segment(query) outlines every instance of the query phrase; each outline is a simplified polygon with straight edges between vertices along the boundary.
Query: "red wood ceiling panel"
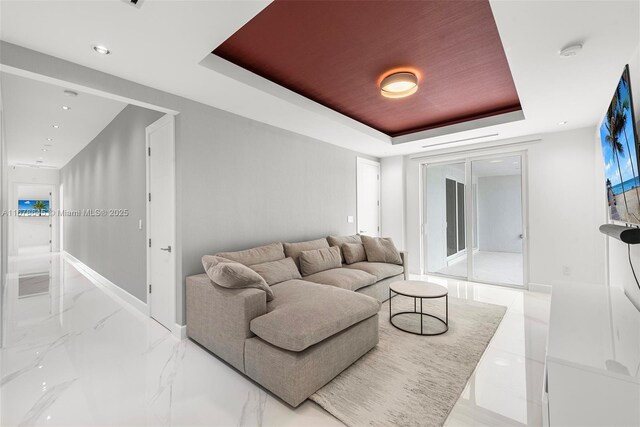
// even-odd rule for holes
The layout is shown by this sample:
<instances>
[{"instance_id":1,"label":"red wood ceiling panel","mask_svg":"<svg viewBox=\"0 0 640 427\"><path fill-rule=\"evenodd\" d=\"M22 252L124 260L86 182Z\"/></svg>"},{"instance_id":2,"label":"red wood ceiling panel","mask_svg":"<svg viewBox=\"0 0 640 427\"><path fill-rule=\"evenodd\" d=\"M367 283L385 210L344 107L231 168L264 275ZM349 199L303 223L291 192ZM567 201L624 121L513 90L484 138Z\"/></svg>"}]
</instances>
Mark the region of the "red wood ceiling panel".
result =
<instances>
[{"instance_id":1,"label":"red wood ceiling panel","mask_svg":"<svg viewBox=\"0 0 640 427\"><path fill-rule=\"evenodd\" d=\"M265 78L391 136L397 136L521 109L519 100L488 0L462 1L405 1L300 1L276 0L212 52L217 55ZM385 98L379 93L379 81L392 70L409 70L419 75L419 90L415 95L400 99Z\"/></svg>"}]
</instances>

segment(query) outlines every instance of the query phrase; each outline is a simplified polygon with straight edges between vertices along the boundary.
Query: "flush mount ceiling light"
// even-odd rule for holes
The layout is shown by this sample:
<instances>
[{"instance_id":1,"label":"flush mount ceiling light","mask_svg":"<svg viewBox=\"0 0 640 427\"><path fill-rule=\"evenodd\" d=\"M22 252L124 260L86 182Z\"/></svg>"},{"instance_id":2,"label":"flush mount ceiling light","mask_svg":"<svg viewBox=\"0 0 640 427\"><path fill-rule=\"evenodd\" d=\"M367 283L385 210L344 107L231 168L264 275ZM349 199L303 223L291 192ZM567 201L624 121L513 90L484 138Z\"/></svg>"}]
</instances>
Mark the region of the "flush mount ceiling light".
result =
<instances>
[{"instance_id":1,"label":"flush mount ceiling light","mask_svg":"<svg viewBox=\"0 0 640 427\"><path fill-rule=\"evenodd\" d=\"M566 58L575 56L582 50L583 46L583 45L579 43L577 44L573 44L565 47L559 51L559 55Z\"/></svg>"},{"instance_id":2,"label":"flush mount ceiling light","mask_svg":"<svg viewBox=\"0 0 640 427\"><path fill-rule=\"evenodd\" d=\"M63 105L62 108L63 110L67 111L71 109L69 106Z\"/></svg>"},{"instance_id":3,"label":"flush mount ceiling light","mask_svg":"<svg viewBox=\"0 0 640 427\"><path fill-rule=\"evenodd\" d=\"M52 140L53 142L53 138L46 138L46 140L51 142Z\"/></svg>"},{"instance_id":4,"label":"flush mount ceiling light","mask_svg":"<svg viewBox=\"0 0 640 427\"><path fill-rule=\"evenodd\" d=\"M42 152L46 152L49 151L45 148L41 149Z\"/></svg>"},{"instance_id":5,"label":"flush mount ceiling light","mask_svg":"<svg viewBox=\"0 0 640 427\"><path fill-rule=\"evenodd\" d=\"M100 45L93 45L92 47L94 51L100 54L105 55L109 55L111 52L107 47Z\"/></svg>"},{"instance_id":6,"label":"flush mount ceiling light","mask_svg":"<svg viewBox=\"0 0 640 427\"><path fill-rule=\"evenodd\" d=\"M64 90L63 92L65 96L74 97L78 96L78 93L74 91L70 90Z\"/></svg>"},{"instance_id":7,"label":"flush mount ceiling light","mask_svg":"<svg viewBox=\"0 0 640 427\"><path fill-rule=\"evenodd\" d=\"M399 72L388 75L384 78L380 84L380 91L383 96L389 98L403 98L414 94L418 88L418 80L416 75L410 72Z\"/></svg>"}]
</instances>

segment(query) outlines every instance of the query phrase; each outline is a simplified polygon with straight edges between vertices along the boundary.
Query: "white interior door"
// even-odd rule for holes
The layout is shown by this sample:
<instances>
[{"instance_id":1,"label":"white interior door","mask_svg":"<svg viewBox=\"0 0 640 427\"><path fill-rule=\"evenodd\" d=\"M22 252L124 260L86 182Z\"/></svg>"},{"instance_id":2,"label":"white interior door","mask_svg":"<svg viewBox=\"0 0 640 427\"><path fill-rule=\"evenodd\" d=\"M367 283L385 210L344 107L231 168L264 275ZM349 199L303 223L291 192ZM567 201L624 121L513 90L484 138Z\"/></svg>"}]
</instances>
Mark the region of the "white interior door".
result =
<instances>
[{"instance_id":1,"label":"white interior door","mask_svg":"<svg viewBox=\"0 0 640 427\"><path fill-rule=\"evenodd\" d=\"M379 237L380 227L380 163L362 158L357 158L357 219L358 233L375 237Z\"/></svg>"},{"instance_id":2,"label":"white interior door","mask_svg":"<svg viewBox=\"0 0 640 427\"><path fill-rule=\"evenodd\" d=\"M148 293L148 302L150 309L150 315L161 324L171 330L175 324L175 284L176 280L175 267L176 260L175 251L175 191L174 116L166 115L146 128L146 132L148 161L147 166L148 188L147 215L148 257L147 261Z\"/></svg>"}]
</instances>

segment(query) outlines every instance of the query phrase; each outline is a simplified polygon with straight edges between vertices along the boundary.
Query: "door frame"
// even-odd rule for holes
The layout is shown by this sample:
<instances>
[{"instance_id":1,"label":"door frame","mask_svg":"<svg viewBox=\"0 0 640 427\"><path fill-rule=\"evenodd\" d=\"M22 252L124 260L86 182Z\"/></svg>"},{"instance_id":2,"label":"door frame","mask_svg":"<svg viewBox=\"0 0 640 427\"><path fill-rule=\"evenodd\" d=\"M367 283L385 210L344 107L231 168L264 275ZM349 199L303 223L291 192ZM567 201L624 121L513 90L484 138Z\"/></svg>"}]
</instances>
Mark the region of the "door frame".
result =
<instances>
[{"instance_id":1,"label":"door frame","mask_svg":"<svg viewBox=\"0 0 640 427\"><path fill-rule=\"evenodd\" d=\"M164 207L169 210L173 219L171 223L172 228L171 233L174 246L177 246L176 231L176 180L175 133L175 115L168 113L145 128L145 161L146 169L145 173L146 189L145 199L146 211L146 238L145 242L146 250L146 284L147 306L148 316L152 318L152 299L150 290L151 272L151 248L149 244L151 237L150 231L151 209L149 198L151 188L150 175L150 135L156 130L166 125L170 126L172 138L171 137L170 146L172 161L169 170L165 171L173 177L169 191L171 196L170 201L171 206ZM173 324L168 326L174 335L180 336L180 330L182 327L178 325L176 317L177 257L178 250L175 247L171 252L171 264L170 268L173 273L169 276L172 278L169 292L170 304L170 314Z\"/></svg>"},{"instance_id":2,"label":"door frame","mask_svg":"<svg viewBox=\"0 0 640 427\"><path fill-rule=\"evenodd\" d=\"M467 255L467 275L466 280L487 284L528 290L530 284L529 271L529 259L530 255L529 246L528 171L528 150L493 150L487 153L480 154L471 152L456 154L449 156L438 156L436 160L425 159L419 163L420 178L419 182L420 200L419 204L420 234L420 255L421 273L431 275L460 279L459 277L428 271L428 250L425 237L426 227L426 216L425 205L427 201L424 192L426 188L427 173L427 167L457 163L465 163L465 181L470 183L472 179L471 162L474 161L488 159L496 159L515 156L521 156L521 198L522 228L523 282L522 286L506 283L500 283L477 279L473 278L472 258ZM468 208L465 212L465 223L467 231L473 231L473 208ZM472 207L473 200L472 185L465 185L465 202L468 207ZM473 247L473 232L466 232L466 248Z\"/></svg>"},{"instance_id":3,"label":"door frame","mask_svg":"<svg viewBox=\"0 0 640 427\"><path fill-rule=\"evenodd\" d=\"M60 246L60 226L63 217L57 214L59 210L60 193L56 192L57 183L49 183L29 182L17 181L12 183L9 189L9 199L12 203L18 200L18 191L20 186L31 186L48 187L50 194L49 207L50 211L49 222L49 249L48 253L58 252L62 250ZM16 236L17 220L18 216L8 216L8 226L7 230L8 244L8 256L14 256L18 255L19 247L19 241Z\"/></svg>"},{"instance_id":4,"label":"door frame","mask_svg":"<svg viewBox=\"0 0 640 427\"><path fill-rule=\"evenodd\" d=\"M380 162L361 157L357 157L356 168L356 228L357 234L360 234L360 220L359 216L360 210L358 192L359 188L358 175L358 171L361 165L365 164L377 167L378 171L377 187L378 211L378 236L380 236L381 228L381 178L380 180L381 172L381 166Z\"/></svg>"}]
</instances>

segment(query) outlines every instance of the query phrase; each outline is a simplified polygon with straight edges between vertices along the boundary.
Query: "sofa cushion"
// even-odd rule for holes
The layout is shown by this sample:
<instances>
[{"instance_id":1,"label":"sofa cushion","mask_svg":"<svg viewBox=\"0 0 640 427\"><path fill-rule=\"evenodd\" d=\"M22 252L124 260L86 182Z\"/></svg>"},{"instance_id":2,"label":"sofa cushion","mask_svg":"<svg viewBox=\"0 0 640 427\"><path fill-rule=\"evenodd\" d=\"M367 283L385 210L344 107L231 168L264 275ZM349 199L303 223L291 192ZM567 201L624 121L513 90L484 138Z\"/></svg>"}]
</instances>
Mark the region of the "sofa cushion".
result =
<instances>
[{"instance_id":1,"label":"sofa cushion","mask_svg":"<svg viewBox=\"0 0 640 427\"><path fill-rule=\"evenodd\" d=\"M217 285L227 288L256 288L265 291L267 295L267 301L271 301L275 295L262 277L253 270L242 264L224 259L216 256L211 256L207 255L202 257L202 263L205 269L207 276Z\"/></svg>"},{"instance_id":2,"label":"sofa cushion","mask_svg":"<svg viewBox=\"0 0 640 427\"><path fill-rule=\"evenodd\" d=\"M306 276L334 268L338 268L342 265L339 247L329 247L331 248L326 248L304 251L300 253L299 258L300 270L303 276Z\"/></svg>"},{"instance_id":3,"label":"sofa cushion","mask_svg":"<svg viewBox=\"0 0 640 427\"><path fill-rule=\"evenodd\" d=\"M215 255L234 261L238 262L247 266L257 264L284 259L285 257L282 243L275 243L246 250L233 252L222 252Z\"/></svg>"},{"instance_id":4,"label":"sofa cushion","mask_svg":"<svg viewBox=\"0 0 640 427\"><path fill-rule=\"evenodd\" d=\"M401 265L403 264L402 259L391 238L377 238L366 236L362 236L362 240L366 253L368 262L374 262L391 263Z\"/></svg>"},{"instance_id":5,"label":"sofa cushion","mask_svg":"<svg viewBox=\"0 0 640 427\"><path fill-rule=\"evenodd\" d=\"M339 246L343 262L345 261L343 250L343 245L347 243L362 243L360 235L356 235L346 236L327 236L327 240L330 246Z\"/></svg>"},{"instance_id":6,"label":"sofa cushion","mask_svg":"<svg viewBox=\"0 0 640 427\"><path fill-rule=\"evenodd\" d=\"M387 263L369 262L360 262L352 264L343 266L346 268L350 268L359 270L364 271L375 276L378 281L382 280L386 278L401 274L404 272L403 266L394 264Z\"/></svg>"},{"instance_id":7,"label":"sofa cushion","mask_svg":"<svg viewBox=\"0 0 640 427\"><path fill-rule=\"evenodd\" d=\"M363 244L359 243L346 243L342 246L342 250L344 255L344 260L346 264L354 264L352 263L367 261L366 252Z\"/></svg>"},{"instance_id":8,"label":"sofa cushion","mask_svg":"<svg viewBox=\"0 0 640 427\"><path fill-rule=\"evenodd\" d=\"M273 345L291 351L299 352L355 324L376 314L379 310L380 304L376 299L354 292L331 286L322 285L300 280L291 280L272 286L276 298L268 305L268 313L253 319L250 324L251 331L259 337Z\"/></svg>"},{"instance_id":9,"label":"sofa cushion","mask_svg":"<svg viewBox=\"0 0 640 427\"><path fill-rule=\"evenodd\" d=\"M335 268L313 274L305 277L304 280L310 281L316 283L334 286L353 291L373 284L377 281L376 276L373 275L361 270L342 268Z\"/></svg>"},{"instance_id":10,"label":"sofa cushion","mask_svg":"<svg viewBox=\"0 0 640 427\"><path fill-rule=\"evenodd\" d=\"M298 268L300 267L299 262L299 256L302 251L304 251L325 248L329 248L329 245L326 238L323 238L315 240L302 242L290 243L284 243L284 252L287 257L291 257L295 262Z\"/></svg>"},{"instance_id":11,"label":"sofa cushion","mask_svg":"<svg viewBox=\"0 0 640 427\"><path fill-rule=\"evenodd\" d=\"M259 264L251 265L250 268L259 274L265 280L268 285L272 285L293 279L300 279L301 276L292 258L288 257L280 260L267 262Z\"/></svg>"}]
</instances>

